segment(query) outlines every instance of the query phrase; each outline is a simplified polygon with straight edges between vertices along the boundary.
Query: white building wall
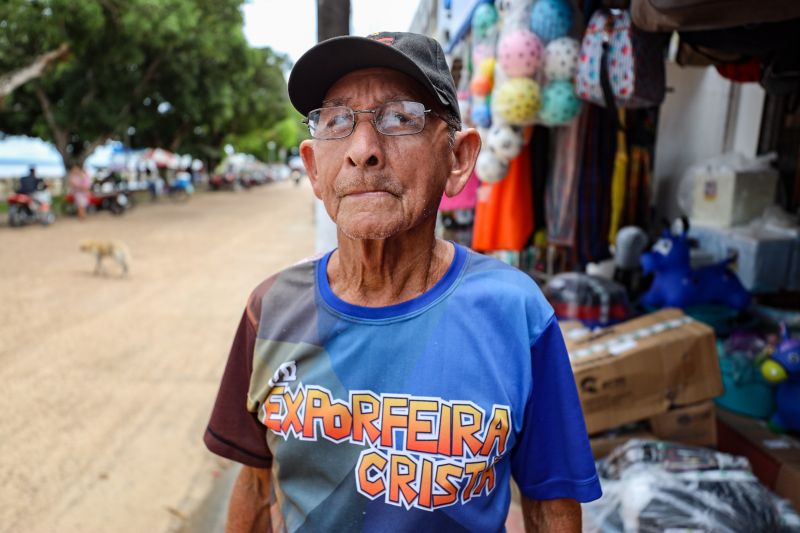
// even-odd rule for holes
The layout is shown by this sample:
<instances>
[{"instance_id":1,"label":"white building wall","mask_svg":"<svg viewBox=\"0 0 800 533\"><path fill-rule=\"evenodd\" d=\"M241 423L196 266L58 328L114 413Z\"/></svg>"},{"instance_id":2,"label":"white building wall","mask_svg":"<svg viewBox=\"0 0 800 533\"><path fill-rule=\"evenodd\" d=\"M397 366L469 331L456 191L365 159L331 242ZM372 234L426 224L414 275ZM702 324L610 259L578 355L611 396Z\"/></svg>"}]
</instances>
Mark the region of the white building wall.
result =
<instances>
[{"instance_id":1,"label":"white building wall","mask_svg":"<svg viewBox=\"0 0 800 533\"><path fill-rule=\"evenodd\" d=\"M750 158L756 154L765 92L757 83L736 84L720 76L714 67L682 67L672 62L667 62L666 75L668 91L660 112L655 153L653 193L657 216L672 219L681 215L677 200L678 184L685 170L693 164L729 151L738 151Z\"/></svg>"}]
</instances>

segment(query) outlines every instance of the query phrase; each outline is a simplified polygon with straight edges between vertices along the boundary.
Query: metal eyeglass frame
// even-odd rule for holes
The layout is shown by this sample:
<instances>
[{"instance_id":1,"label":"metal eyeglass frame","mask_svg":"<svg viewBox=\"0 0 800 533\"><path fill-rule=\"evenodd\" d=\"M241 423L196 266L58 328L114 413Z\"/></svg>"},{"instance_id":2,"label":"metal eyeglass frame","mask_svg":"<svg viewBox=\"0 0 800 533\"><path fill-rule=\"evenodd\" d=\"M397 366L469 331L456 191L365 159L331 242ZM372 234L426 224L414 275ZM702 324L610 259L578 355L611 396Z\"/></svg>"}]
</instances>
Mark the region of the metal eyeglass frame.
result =
<instances>
[{"instance_id":1,"label":"metal eyeglass frame","mask_svg":"<svg viewBox=\"0 0 800 533\"><path fill-rule=\"evenodd\" d=\"M377 132L382 135L391 136L400 136L415 135L420 133L424 130L426 123L426 115L430 114L445 121L449 126L449 122L442 116L430 109L424 109L424 105L418 102L408 101L396 101L392 102L386 102L372 109L353 109L348 106L331 106L327 108L318 108L309 112L309 116L313 113L324 109L339 108L344 108L349 110L353 116L352 125L349 132L345 135L336 137L322 138L315 137L311 132L311 128L308 116L300 122L304 124L308 127L312 138L316 140L337 140L349 137L355 130L357 124L356 115L365 113L374 115L370 121ZM407 102L418 103L423 106L423 121L422 126L418 131L411 133L398 133L400 134L385 133L379 129L376 120L377 113L380 108L390 104L399 102Z\"/></svg>"}]
</instances>

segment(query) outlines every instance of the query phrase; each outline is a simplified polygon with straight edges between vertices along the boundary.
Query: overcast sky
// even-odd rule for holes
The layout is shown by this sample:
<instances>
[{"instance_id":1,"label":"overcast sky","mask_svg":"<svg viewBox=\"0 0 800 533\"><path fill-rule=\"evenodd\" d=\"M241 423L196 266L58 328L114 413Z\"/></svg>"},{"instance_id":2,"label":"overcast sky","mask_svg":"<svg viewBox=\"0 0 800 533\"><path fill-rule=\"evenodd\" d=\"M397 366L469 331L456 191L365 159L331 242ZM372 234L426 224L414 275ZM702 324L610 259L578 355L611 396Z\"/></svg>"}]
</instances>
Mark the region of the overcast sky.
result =
<instances>
[{"instance_id":1,"label":"overcast sky","mask_svg":"<svg viewBox=\"0 0 800 533\"><path fill-rule=\"evenodd\" d=\"M277 51L287 53L294 62L316 42L316 0L250 0L243 8L245 21L244 34L252 46L268 46ZM419 0L351 0L351 34L363 36L380 31L408 31Z\"/></svg>"}]
</instances>

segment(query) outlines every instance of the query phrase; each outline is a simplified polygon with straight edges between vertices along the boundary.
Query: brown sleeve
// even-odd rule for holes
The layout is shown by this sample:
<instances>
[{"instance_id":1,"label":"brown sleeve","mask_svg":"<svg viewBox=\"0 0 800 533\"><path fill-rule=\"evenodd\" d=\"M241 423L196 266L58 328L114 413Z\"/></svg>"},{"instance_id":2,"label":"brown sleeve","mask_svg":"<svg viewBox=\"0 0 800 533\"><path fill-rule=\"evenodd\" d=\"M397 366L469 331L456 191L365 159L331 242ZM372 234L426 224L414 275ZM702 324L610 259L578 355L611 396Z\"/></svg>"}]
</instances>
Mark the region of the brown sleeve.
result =
<instances>
[{"instance_id":1,"label":"brown sleeve","mask_svg":"<svg viewBox=\"0 0 800 533\"><path fill-rule=\"evenodd\" d=\"M248 411L246 407L247 397L252 369L252 360L257 331L251 306L243 313L236 333L212 413L204 437L204 442L208 449L214 453L246 465L258 468L271 468L272 456L266 443L266 428L257 419L256 414Z\"/></svg>"}]
</instances>

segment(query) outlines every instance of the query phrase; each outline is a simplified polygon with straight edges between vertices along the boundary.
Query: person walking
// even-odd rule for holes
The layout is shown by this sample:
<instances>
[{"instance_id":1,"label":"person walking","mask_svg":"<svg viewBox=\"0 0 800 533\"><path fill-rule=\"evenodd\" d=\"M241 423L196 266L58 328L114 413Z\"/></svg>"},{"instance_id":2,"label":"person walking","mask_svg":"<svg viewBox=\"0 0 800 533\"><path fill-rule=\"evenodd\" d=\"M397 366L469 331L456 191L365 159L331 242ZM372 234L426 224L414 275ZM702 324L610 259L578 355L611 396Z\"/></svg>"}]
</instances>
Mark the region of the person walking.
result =
<instances>
[{"instance_id":1,"label":"person walking","mask_svg":"<svg viewBox=\"0 0 800 533\"><path fill-rule=\"evenodd\" d=\"M79 220L84 220L86 216L86 211L89 204L91 187L92 180L86 171L81 167L77 165L73 165L69 172L68 179L69 192L72 194L77 211Z\"/></svg>"}]
</instances>

